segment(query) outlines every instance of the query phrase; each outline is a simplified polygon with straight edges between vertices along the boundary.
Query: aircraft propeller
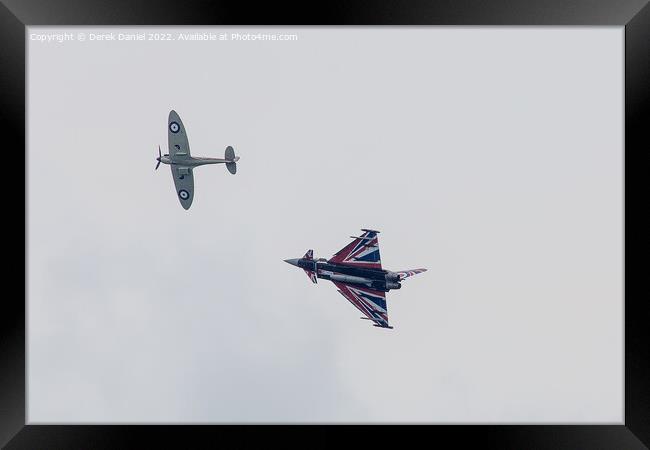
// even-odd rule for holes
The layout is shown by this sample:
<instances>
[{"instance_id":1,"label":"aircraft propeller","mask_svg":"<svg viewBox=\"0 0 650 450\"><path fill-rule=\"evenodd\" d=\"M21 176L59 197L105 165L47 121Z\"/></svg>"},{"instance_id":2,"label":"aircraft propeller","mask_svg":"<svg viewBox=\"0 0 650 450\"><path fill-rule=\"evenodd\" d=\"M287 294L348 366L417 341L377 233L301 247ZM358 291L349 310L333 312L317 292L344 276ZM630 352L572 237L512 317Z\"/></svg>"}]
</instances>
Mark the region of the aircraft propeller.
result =
<instances>
[{"instance_id":1,"label":"aircraft propeller","mask_svg":"<svg viewBox=\"0 0 650 450\"><path fill-rule=\"evenodd\" d=\"M155 168L156 171L161 163L161 158L162 156L160 146L159 147L159 157L156 158L156 159L158 162Z\"/></svg>"}]
</instances>

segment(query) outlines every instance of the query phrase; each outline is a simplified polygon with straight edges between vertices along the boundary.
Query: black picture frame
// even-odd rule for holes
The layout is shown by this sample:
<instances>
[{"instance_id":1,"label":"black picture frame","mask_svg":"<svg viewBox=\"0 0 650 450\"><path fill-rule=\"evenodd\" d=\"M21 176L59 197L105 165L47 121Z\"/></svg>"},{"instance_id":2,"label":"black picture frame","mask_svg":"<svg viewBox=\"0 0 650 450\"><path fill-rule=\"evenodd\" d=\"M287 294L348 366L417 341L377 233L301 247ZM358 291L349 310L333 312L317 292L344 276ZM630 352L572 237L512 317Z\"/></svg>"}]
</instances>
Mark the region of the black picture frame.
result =
<instances>
[{"instance_id":1,"label":"black picture frame","mask_svg":"<svg viewBox=\"0 0 650 450\"><path fill-rule=\"evenodd\" d=\"M626 449L647 448L650 442L650 343L646 329L647 317L644 292L640 285L648 271L648 219L644 218L647 202L629 200L642 195L649 159L645 156L650 149L648 134L650 75L650 6L646 0L585 0L532 2L524 0L391 1L373 2L358 0L284 5L273 2L256 5L241 2L203 1L51 0L4 0L0 6L0 94L2 101L0 116L4 125L4 178L14 184L19 175L20 153L16 148L25 149L25 72L26 26L35 25L423 25L611 25L625 26L625 172L624 176L625 270L624 276L625 340L625 417L622 425L439 425L416 427L429 443L451 438L456 446L466 444L504 449L575 449L579 448ZM249 446L253 436L265 440L279 438L285 427L257 427L252 435L240 426L86 425L26 425L26 342L25 291L4 289L0 346L0 444L9 448L113 448L137 447L137 440L146 439L147 446L180 445L199 439L217 444L228 438L236 439L240 446ZM26 282L25 261L14 255L27 254L26 227L29 217L18 221L14 196L5 196L5 241L17 247L5 250L5 287L19 286L20 271ZM372 430L349 427L310 426L299 427L312 433L309 441L335 445L343 438L355 435L382 442L389 433L403 432L403 427L376 427ZM23 235L23 249L15 237ZM25 188L28 175L24 156ZM332 431L345 436L332 437Z\"/></svg>"}]
</instances>

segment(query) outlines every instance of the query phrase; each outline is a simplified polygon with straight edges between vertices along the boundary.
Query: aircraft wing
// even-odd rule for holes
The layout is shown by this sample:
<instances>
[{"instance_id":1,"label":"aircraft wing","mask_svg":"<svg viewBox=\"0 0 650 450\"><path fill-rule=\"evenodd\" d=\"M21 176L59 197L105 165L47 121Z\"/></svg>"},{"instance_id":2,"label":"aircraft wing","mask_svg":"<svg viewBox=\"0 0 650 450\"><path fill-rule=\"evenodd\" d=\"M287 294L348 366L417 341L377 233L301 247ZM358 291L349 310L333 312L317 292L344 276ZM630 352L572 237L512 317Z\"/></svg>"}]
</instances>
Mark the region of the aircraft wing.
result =
<instances>
[{"instance_id":1,"label":"aircraft wing","mask_svg":"<svg viewBox=\"0 0 650 450\"><path fill-rule=\"evenodd\" d=\"M191 205L193 200L194 184L192 168L176 164L171 164L170 166L178 198L183 208L187 210Z\"/></svg>"},{"instance_id":2,"label":"aircraft wing","mask_svg":"<svg viewBox=\"0 0 650 450\"><path fill-rule=\"evenodd\" d=\"M344 297L365 315L368 319L373 321L376 326L386 328L392 328L388 322L387 306L385 296L385 292L351 285L338 282L333 282Z\"/></svg>"},{"instance_id":3,"label":"aircraft wing","mask_svg":"<svg viewBox=\"0 0 650 450\"><path fill-rule=\"evenodd\" d=\"M378 231L363 229L364 233L358 237L354 237L354 241L343 248L332 257L329 262L364 268L381 269L381 264L378 240Z\"/></svg>"},{"instance_id":4,"label":"aircraft wing","mask_svg":"<svg viewBox=\"0 0 650 450\"><path fill-rule=\"evenodd\" d=\"M184 126L178 114L173 110L169 112L168 123L168 139L169 155L172 162L182 162L183 160L190 159L191 157L188 140Z\"/></svg>"}]
</instances>

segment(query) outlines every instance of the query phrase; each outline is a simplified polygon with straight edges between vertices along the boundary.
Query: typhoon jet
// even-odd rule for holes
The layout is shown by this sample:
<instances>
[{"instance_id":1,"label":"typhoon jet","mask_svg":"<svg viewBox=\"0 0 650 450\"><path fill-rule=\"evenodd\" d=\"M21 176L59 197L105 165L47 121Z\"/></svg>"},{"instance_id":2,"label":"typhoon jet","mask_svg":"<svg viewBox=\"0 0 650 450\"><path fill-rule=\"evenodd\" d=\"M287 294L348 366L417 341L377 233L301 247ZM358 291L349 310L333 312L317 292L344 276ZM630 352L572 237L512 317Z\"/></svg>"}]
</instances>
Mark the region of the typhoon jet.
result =
<instances>
[{"instance_id":1,"label":"typhoon jet","mask_svg":"<svg viewBox=\"0 0 650 450\"><path fill-rule=\"evenodd\" d=\"M316 283L319 278L332 281L344 297L366 316L360 319L371 320L376 327L392 329L393 327L389 325L386 299L385 295L389 290L401 288L401 281L409 277L427 271L423 268L394 272L382 269L378 240L378 230L362 229L364 233L359 237L351 236L354 240L328 260L324 258L313 259L313 250L309 249L302 258L288 259L285 262L303 269L312 282Z\"/></svg>"},{"instance_id":2,"label":"typhoon jet","mask_svg":"<svg viewBox=\"0 0 650 450\"><path fill-rule=\"evenodd\" d=\"M189 144L184 125L176 112L173 110L169 112L167 128L168 128L168 140L169 154L162 155L159 145L159 155L156 159L158 162L155 168L157 170L161 163L170 165L172 175L174 182L177 195L182 206L185 210L189 209L193 201L194 189L194 184L193 169L199 166L209 164L226 164L226 167L231 174L235 174L237 170L236 162L240 159L235 154L233 148L229 145L225 150L225 158L192 157L190 153Z\"/></svg>"}]
</instances>

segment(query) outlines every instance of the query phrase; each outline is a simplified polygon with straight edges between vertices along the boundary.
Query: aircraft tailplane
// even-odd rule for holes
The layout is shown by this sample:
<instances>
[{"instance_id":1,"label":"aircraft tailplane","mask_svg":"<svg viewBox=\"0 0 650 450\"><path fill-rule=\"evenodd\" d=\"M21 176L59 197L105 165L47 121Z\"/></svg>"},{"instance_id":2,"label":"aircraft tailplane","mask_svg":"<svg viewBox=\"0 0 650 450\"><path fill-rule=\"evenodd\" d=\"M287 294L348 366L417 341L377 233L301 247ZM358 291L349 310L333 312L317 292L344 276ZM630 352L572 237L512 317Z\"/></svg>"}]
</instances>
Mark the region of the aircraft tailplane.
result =
<instances>
[{"instance_id":1,"label":"aircraft tailplane","mask_svg":"<svg viewBox=\"0 0 650 450\"><path fill-rule=\"evenodd\" d=\"M233 147L229 146L228 146L225 151L225 159L231 161L226 163L226 166L228 170L231 174L236 174L237 171L237 167L236 163L239 159L239 157L235 156L235 153Z\"/></svg>"}]
</instances>

